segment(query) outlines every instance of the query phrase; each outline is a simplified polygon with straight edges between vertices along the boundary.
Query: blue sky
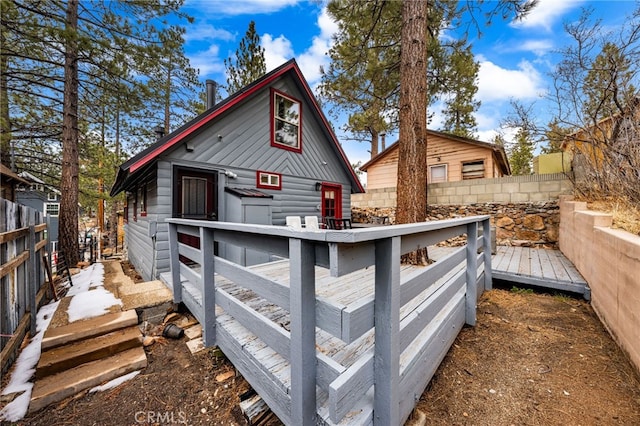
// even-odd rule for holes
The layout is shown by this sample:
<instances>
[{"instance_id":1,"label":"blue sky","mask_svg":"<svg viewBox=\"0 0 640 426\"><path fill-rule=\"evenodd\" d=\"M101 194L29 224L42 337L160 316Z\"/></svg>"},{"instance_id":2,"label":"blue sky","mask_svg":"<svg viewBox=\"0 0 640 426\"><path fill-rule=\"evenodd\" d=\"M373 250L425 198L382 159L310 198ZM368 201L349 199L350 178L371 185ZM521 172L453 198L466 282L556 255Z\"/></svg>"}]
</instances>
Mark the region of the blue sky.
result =
<instances>
[{"instance_id":1,"label":"blue sky","mask_svg":"<svg viewBox=\"0 0 640 426\"><path fill-rule=\"evenodd\" d=\"M477 99L483 103L476 115L478 126L477 136L481 140L490 141L499 129L500 120L509 112L509 103L511 99L527 103L535 102L534 114L543 118L549 109L543 98L550 84L548 74L559 59L554 51L567 45L568 41L562 25L576 19L584 6L595 9L594 17L602 18L604 24L610 27L619 26L638 4L632 1L540 0L539 4L527 18L519 22L512 22L495 19L490 27L482 27L482 37L471 37L475 58L480 64ZM233 54L246 31L249 21L254 20L264 48L267 67L269 71L289 59L295 57L311 87L315 88L320 78L319 66L328 64L328 58L325 54L331 46L332 37L338 26L327 16L322 1L272 0L187 0L184 10L195 18L194 24L187 27L186 38L186 52L193 66L199 69L201 80L211 78L221 83L226 83L224 59ZM368 144L348 141L337 130L338 138L342 141L344 149L351 162L368 161ZM429 128L438 129L441 119L438 113ZM392 135L388 142L396 141ZM336 130L341 123L334 123ZM488 7L496 2L490 1Z\"/></svg>"}]
</instances>

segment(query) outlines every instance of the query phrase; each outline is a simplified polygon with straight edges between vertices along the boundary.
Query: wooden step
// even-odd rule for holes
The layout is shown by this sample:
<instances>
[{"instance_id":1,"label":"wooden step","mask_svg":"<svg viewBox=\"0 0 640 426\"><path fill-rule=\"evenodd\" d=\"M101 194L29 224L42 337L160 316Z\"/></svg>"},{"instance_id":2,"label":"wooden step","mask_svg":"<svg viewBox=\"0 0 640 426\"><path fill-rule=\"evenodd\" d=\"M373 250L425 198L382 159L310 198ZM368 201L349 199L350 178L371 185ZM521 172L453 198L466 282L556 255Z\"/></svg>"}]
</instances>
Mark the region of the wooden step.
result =
<instances>
[{"instance_id":1,"label":"wooden step","mask_svg":"<svg viewBox=\"0 0 640 426\"><path fill-rule=\"evenodd\" d=\"M132 372L146 367L148 361L144 350L141 346L136 348L121 352L110 357L88 363L73 369L38 380L34 386L28 412L32 413L75 394Z\"/></svg>"},{"instance_id":2,"label":"wooden step","mask_svg":"<svg viewBox=\"0 0 640 426\"><path fill-rule=\"evenodd\" d=\"M74 322L64 326L47 329L42 341L42 351L55 347L96 336L134 325L138 324L138 317L135 310L127 310L129 311L111 313L85 320Z\"/></svg>"},{"instance_id":3,"label":"wooden step","mask_svg":"<svg viewBox=\"0 0 640 426\"><path fill-rule=\"evenodd\" d=\"M102 335L79 341L74 342L70 344L50 349L42 353L36 369L36 379L40 379L75 367L85 363L101 359L132 348L142 345L142 338L141 333L137 326L133 326Z\"/></svg>"}]
</instances>

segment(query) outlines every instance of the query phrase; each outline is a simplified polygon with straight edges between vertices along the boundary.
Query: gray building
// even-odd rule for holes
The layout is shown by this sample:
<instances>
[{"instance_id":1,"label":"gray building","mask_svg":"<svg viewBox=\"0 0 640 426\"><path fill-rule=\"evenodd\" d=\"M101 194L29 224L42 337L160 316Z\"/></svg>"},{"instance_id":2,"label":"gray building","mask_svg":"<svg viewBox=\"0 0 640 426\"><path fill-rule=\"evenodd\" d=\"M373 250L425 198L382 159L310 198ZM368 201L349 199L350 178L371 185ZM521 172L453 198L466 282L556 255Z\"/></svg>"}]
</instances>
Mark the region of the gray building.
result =
<instances>
[{"instance_id":1,"label":"gray building","mask_svg":"<svg viewBox=\"0 0 640 426\"><path fill-rule=\"evenodd\" d=\"M125 230L129 259L145 279L155 279L160 272L169 271L169 250L167 218L174 217L233 222L284 225L286 216L306 216L350 218L350 194L365 192L296 62L292 59L214 106L208 99L208 110L136 155L120 166L110 195L126 192ZM244 264L252 264L267 260L261 254L244 252L238 247L220 245L217 249L219 255ZM198 238L179 234L180 242L198 246ZM213 91L208 88L209 100Z\"/></svg>"},{"instance_id":2,"label":"gray building","mask_svg":"<svg viewBox=\"0 0 640 426\"><path fill-rule=\"evenodd\" d=\"M58 248L59 213L60 209L60 192L55 188L46 184L41 180L26 171L24 171L19 174L27 183L20 183L16 188L15 197L17 203L22 204L44 213L47 224L47 238L50 242L52 252L57 252Z\"/></svg>"}]
</instances>

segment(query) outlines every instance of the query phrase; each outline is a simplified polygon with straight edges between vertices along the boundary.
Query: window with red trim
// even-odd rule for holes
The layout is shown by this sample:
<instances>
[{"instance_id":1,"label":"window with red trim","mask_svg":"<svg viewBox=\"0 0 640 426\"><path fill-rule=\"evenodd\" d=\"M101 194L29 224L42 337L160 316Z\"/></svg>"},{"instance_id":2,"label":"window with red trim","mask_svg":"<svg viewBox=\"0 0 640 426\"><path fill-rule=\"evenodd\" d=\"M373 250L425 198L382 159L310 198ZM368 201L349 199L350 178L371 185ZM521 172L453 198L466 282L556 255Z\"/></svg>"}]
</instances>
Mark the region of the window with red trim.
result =
<instances>
[{"instance_id":1,"label":"window with red trim","mask_svg":"<svg viewBox=\"0 0 640 426\"><path fill-rule=\"evenodd\" d=\"M137 217L138 201L138 190L136 190L134 194L133 212L133 216L132 218L134 222L137 221Z\"/></svg>"},{"instance_id":2,"label":"window with red trim","mask_svg":"<svg viewBox=\"0 0 640 426\"><path fill-rule=\"evenodd\" d=\"M140 188L140 199L141 203L140 208L140 216L142 217L146 217L147 215L147 186L145 185Z\"/></svg>"},{"instance_id":3,"label":"window with red trim","mask_svg":"<svg viewBox=\"0 0 640 426\"><path fill-rule=\"evenodd\" d=\"M301 102L275 89L271 89L271 146L289 150L300 153L302 150L301 132L302 114Z\"/></svg>"},{"instance_id":4,"label":"window with red trim","mask_svg":"<svg viewBox=\"0 0 640 426\"><path fill-rule=\"evenodd\" d=\"M256 171L256 187L266 189L281 190L282 186L282 175L278 173L262 171Z\"/></svg>"}]
</instances>

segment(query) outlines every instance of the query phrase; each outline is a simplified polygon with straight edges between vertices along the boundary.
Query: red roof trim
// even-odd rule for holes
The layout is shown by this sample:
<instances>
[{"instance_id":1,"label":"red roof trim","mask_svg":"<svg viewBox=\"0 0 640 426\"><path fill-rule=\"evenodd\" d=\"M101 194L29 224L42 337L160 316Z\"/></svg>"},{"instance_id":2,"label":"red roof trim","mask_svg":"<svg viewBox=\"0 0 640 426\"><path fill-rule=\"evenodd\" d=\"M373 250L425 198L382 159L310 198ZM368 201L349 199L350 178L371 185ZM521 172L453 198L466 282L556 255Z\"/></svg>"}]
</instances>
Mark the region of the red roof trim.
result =
<instances>
[{"instance_id":1,"label":"red roof trim","mask_svg":"<svg viewBox=\"0 0 640 426\"><path fill-rule=\"evenodd\" d=\"M132 173L144 166L150 161L159 155L168 150L189 135L193 133L204 125L218 116L244 100L256 92L269 84L292 68L294 68L294 62L292 64L284 68L259 84L253 87L249 90L243 93L211 114L195 124L165 143L149 153L137 161L129 167L129 173Z\"/></svg>"}]
</instances>

